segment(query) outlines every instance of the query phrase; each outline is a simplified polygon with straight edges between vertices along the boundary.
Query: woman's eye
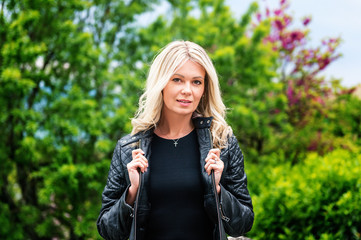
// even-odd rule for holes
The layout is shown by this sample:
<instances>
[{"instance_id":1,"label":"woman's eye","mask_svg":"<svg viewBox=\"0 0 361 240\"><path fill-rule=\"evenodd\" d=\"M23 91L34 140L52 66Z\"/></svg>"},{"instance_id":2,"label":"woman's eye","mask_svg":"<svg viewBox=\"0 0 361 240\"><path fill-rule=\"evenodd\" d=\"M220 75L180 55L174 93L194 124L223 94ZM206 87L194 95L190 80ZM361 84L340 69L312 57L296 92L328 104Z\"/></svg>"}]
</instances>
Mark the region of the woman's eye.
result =
<instances>
[{"instance_id":1,"label":"woman's eye","mask_svg":"<svg viewBox=\"0 0 361 240\"><path fill-rule=\"evenodd\" d=\"M179 78L173 78L172 81L176 82L180 82L182 80Z\"/></svg>"},{"instance_id":2,"label":"woman's eye","mask_svg":"<svg viewBox=\"0 0 361 240\"><path fill-rule=\"evenodd\" d=\"M197 85L201 85L203 83L199 80L195 80L194 83Z\"/></svg>"}]
</instances>

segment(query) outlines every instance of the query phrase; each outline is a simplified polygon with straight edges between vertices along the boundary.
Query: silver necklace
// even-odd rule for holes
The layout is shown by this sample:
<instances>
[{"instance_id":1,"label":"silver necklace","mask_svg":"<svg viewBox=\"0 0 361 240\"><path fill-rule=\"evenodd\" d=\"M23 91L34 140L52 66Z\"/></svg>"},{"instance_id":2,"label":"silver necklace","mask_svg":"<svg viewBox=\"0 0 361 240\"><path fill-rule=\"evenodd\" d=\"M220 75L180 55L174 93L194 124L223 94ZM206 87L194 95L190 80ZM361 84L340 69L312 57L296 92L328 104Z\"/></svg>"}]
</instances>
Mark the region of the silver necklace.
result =
<instances>
[{"instance_id":1,"label":"silver necklace","mask_svg":"<svg viewBox=\"0 0 361 240\"><path fill-rule=\"evenodd\" d=\"M174 147L177 147L178 143L178 141L181 139L179 138L177 139L170 139L173 141ZM159 131L160 133L166 137L167 137L167 135L163 134L162 133L159 129Z\"/></svg>"},{"instance_id":2,"label":"silver necklace","mask_svg":"<svg viewBox=\"0 0 361 240\"><path fill-rule=\"evenodd\" d=\"M178 143L178 141L181 139L179 138L175 140L172 139L173 142L175 147L177 147Z\"/></svg>"}]
</instances>

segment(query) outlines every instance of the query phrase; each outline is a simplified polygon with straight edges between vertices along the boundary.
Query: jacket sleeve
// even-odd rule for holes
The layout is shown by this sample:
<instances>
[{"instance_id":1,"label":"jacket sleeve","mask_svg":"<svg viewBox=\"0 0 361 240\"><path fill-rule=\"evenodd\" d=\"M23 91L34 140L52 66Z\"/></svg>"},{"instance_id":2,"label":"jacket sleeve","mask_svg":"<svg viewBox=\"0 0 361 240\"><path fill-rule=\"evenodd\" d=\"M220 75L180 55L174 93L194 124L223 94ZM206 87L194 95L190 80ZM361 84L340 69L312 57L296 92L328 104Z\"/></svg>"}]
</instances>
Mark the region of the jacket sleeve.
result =
<instances>
[{"instance_id":1,"label":"jacket sleeve","mask_svg":"<svg viewBox=\"0 0 361 240\"><path fill-rule=\"evenodd\" d=\"M220 185L221 189L220 197L221 211L224 227L227 234L234 237L239 236L251 230L254 219L254 215L252 201L247 188L247 178L244 169L244 160L242 152L238 144L237 138L233 135L229 140L228 150L225 155L228 159L228 166L222 177Z\"/></svg>"},{"instance_id":2,"label":"jacket sleeve","mask_svg":"<svg viewBox=\"0 0 361 240\"><path fill-rule=\"evenodd\" d=\"M106 185L102 194L102 207L97 222L98 233L105 239L109 240L114 239L128 239L131 227L132 221L133 208L125 202L127 191L129 187L127 183L125 174L127 170L123 166L121 159L121 146L119 140L115 149L113 155Z\"/></svg>"}]
</instances>

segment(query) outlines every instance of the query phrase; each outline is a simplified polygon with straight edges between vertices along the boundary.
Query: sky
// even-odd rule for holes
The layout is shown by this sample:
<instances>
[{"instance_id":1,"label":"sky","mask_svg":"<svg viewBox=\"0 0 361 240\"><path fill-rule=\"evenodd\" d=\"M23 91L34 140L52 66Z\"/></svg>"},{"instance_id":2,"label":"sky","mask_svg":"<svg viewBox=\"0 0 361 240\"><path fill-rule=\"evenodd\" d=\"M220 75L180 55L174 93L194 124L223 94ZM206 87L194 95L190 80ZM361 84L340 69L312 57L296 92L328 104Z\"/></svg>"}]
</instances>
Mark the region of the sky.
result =
<instances>
[{"instance_id":1,"label":"sky","mask_svg":"<svg viewBox=\"0 0 361 240\"><path fill-rule=\"evenodd\" d=\"M294 18L295 23L297 21L301 22L301 19L306 16L311 16L312 20L308 26L310 30L309 36L311 40L311 45L315 47L321 45L322 38L331 37L341 37L342 42L337 51L343 55L328 66L322 74L328 79L332 77L340 79L343 86L352 87L361 84L361 0L290 0L290 6L288 10ZM230 6L232 11L236 17L240 17L245 13L249 6L254 0L226 0L226 4ZM267 6L272 9L279 5L279 0L258 0L259 5L261 10Z\"/></svg>"}]
</instances>

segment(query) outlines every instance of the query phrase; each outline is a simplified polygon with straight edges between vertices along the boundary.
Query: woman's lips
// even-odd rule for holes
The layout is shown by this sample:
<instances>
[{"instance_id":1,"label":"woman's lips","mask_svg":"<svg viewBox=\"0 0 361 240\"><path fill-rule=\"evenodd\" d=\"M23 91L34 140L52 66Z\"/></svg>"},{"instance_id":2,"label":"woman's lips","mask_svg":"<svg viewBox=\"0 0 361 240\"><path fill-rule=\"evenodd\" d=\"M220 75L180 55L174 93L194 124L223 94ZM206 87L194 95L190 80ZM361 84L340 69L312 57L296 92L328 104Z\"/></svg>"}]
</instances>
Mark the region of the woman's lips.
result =
<instances>
[{"instance_id":1,"label":"woman's lips","mask_svg":"<svg viewBox=\"0 0 361 240\"><path fill-rule=\"evenodd\" d=\"M181 104L179 105L185 106L189 106L192 102L192 101L184 99L177 99L177 103L178 102Z\"/></svg>"},{"instance_id":2,"label":"woman's lips","mask_svg":"<svg viewBox=\"0 0 361 240\"><path fill-rule=\"evenodd\" d=\"M189 103L193 102L192 101L184 99L177 99L178 102Z\"/></svg>"}]
</instances>

